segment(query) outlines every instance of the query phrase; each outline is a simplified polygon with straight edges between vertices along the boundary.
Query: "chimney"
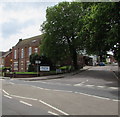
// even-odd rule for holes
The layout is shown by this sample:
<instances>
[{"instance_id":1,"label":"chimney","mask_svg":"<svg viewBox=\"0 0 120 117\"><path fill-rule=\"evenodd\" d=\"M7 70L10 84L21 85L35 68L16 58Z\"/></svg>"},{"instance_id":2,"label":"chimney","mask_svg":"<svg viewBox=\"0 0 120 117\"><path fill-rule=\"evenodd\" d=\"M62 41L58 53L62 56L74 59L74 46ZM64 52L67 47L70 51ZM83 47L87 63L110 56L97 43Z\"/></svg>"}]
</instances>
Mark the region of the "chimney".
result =
<instances>
[{"instance_id":1,"label":"chimney","mask_svg":"<svg viewBox=\"0 0 120 117\"><path fill-rule=\"evenodd\" d=\"M9 49L10 52L12 49Z\"/></svg>"},{"instance_id":2,"label":"chimney","mask_svg":"<svg viewBox=\"0 0 120 117\"><path fill-rule=\"evenodd\" d=\"M19 42L23 41L21 40L23 39L19 39Z\"/></svg>"}]
</instances>

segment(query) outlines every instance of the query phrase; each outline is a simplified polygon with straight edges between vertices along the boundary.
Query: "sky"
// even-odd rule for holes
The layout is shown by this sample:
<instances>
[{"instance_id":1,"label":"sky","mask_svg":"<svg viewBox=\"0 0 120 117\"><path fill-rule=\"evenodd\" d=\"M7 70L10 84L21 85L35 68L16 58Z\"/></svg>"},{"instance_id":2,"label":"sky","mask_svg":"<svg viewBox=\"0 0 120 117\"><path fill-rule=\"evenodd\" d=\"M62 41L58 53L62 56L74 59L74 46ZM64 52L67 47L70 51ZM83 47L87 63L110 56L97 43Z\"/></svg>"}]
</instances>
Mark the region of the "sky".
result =
<instances>
[{"instance_id":1,"label":"sky","mask_svg":"<svg viewBox=\"0 0 120 117\"><path fill-rule=\"evenodd\" d=\"M46 11L47 7L53 6L64 0L28 0L1 0L0 3L0 51L7 51L17 44L17 43L21 38L24 39L28 38L42 34L42 33L40 30L42 23L46 20L45 15L46 17ZM71 0L67 0L65 1L69 1Z\"/></svg>"},{"instance_id":2,"label":"sky","mask_svg":"<svg viewBox=\"0 0 120 117\"><path fill-rule=\"evenodd\" d=\"M59 3L59 2L66 1L75 1L73 0L0 0L0 51L7 51L17 44L20 38L24 39L28 38L42 34L42 32L40 31L42 23L46 20L45 15L46 17L46 11L47 7L50 7L55 5Z\"/></svg>"}]
</instances>

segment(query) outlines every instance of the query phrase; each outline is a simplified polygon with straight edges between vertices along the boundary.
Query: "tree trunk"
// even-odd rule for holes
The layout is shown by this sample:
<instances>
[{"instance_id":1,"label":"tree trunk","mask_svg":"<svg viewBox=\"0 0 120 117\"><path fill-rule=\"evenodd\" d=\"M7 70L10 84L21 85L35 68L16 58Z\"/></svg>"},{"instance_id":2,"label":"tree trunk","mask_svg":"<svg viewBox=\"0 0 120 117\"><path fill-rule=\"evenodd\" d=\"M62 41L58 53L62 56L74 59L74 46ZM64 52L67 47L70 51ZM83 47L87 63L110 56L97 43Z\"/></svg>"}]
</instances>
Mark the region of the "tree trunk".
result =
<instances>
[{"instance_id":1,"label":"tree trunk","mask_svg":"<svg viewBox=\"0 0 120 117\"><path fill-rule=\"evenodd\" d=\"M77 58L77 54L76 50L72 44L71 43L68 37L67 39L69 48L70 54L73 64L74 69L77 70L78 69Z\"/></svg>"},{"instance_id":2,"label":"tree trunk","mask_svg":"<svg viewBox=\"0 0 120 117\"><path fill-rule=\"evenodd\" d=\"M77 53L75 49L71 50L73 51L72 55L73 65L75 70L78 70L77 57Z\"/></svg>"},{"instance_id":3,"label":"tree trunk","mask_svg":"<svg viewBox=\"0 0 120 117\"><path fill-rule=\"evenodd\" d=\"M104 61L103 60L103 58L101 54L100 56L100 62Z\"/></svg>"}]
</instances>

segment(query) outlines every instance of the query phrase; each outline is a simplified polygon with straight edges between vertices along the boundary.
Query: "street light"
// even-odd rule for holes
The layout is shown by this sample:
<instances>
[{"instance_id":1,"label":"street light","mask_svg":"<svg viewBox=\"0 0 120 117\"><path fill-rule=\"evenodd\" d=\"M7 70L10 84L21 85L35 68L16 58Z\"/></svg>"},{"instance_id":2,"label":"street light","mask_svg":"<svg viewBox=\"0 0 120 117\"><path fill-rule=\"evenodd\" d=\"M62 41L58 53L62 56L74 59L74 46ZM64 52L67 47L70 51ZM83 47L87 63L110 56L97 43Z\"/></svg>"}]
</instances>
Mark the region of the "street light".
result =
<instances>
[{"instance_id":1,"label":"street light","mask_svg":"<svg viewBox=\"0 0 120 117\"><path fill-rule=\"evenodd\" d=\"M40 60L36 60L35 63L36 65L37 63L37 77L39 73L39 69L38 65L42 62Z\"/></svg>"}]
</instances>

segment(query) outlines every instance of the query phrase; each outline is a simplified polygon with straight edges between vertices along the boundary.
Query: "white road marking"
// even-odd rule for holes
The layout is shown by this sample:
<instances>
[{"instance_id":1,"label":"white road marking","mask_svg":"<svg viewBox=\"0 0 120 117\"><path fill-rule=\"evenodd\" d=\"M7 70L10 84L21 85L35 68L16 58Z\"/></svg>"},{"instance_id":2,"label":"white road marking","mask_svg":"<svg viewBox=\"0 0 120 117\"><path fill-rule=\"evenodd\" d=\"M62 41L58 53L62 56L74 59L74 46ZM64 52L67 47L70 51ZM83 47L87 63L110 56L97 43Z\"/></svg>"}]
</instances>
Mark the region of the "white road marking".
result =
<instances>
[{"instance_id":1,"label":"white road marking","mask_svg":"<svg viewBox=\"0 0 120 117\"><path fill-rule=\"evenodd\" d=\"M48 111L48 113L54 115L59 115L50 111Z\"/></svg>"},{"instance_id":2,"label":"white road marking","mask_svg":"<svg viewBox=\"0 0 120 117\"><path fill-rule=\"evenodd\" d=\"M6 97L10 99L11 99L13 98L7 95L3 95Z\"/></svg>"},{"instance_id":3,"label":"white road marking","mask_svg":"<svg viewBox=\"0 0 120 117\"><path fill-rule=\"evenodd\" d=\"M55 110L56 110L61 113L65 115L70 115L57 108L52 106L52 105L49 104L41 100L38 101L45 105Z\"/></svg>"},{"instance_id":4,"label":"white road marking","mask_svg":"<svg viewBox=\"0 0 120 117\"><path fill-rule=\"evenodd\" d=\"M11 95L11 96L19 98L32 100L37 101L39 99L37 99L26 97L19 96L15 95Z\"/></svg>"},{"instance_id":5,"label":"white road marking","mask_svg":"<svg viewBox=\"0 0 120 117\"><path fill-rule=\"evenodd\" d=\"M91 87L96 86L94 85L86 85L84 86Z\"/></svg>"},{"instance_id":6,"label":"white road marking","mask_svg":"<svg viewBox=\"0 0 120 117\"><path fill-rule=\"evenodd\" d=\"M118 89L118 87L108 87L111 89Z\"/></svg>"},{"instance_id":7,"label":"white road marking","mask_svg":"<svg viewBox=\"0 0 120 117\"><path fill-rule=\"evenodd\" d=\"M99 88L105 88L105 86L96 86Z\"/></svg>"},{"instance_id":8,"label":"white road marking","mask_svg":"<svg viewBox=\"0 0 120 117\"><path fill-rule=\"evenodd\" d=\"M81 84L76 84L72 86L82 86L84 84L79 83Z\"/></svg>"},{"instance_id":9,"label":"white road marking","mask_svg":"<svg viewBox=\"0 0 120 117\"><path fill-rule=\"evenodd\" d=\"M11 95L9 93L4 90L3 91L4 93L8 95Z\"/></svg>"},{"instance_id":10,"label":"white road marking","mask_svg":"<svg viewBox=\"0 0 120 117\"><path fill-rule=\"evenodd\" d=\"M35 86L31 86L34 88L45 89L40 87Z\"/></svg>"},{"instance_id":11,"label":"white road marking","mask_svg":"<svg viewBox=\"0 0 120 117\"><path fill-rule=\"evenodd\" d=\"M53 89L52 91L64 92L72 92L74 91L70 91L62 90L55 90Z\"/></svg>"},{"instance_id":12,"label":"white road marking","mask_svg":"<svg viewBox=\"0 0 120 117\"><path fill-rule=\"evenodd\" d=\"M80 93L80 92L74 92L74 93L83 94L83 95L92 96L92 97L101 98L101 99L112 100L112 101L120 101L120 100L110 99L109 98L99 97L99 96L95 96L95 95L89 95L90 94ZM62 91L62 92L70 92L73 93L73 91L65 91L65 90L44 89L46 88L36 87L36 86L28 85L34 87L35 88L43 89L43 90L51 90L51 91ZM34 99L34 98L22 97L23 96L11 95L11 96L18 97L18 98L29 99L29 100L38 100L38 99ZM118 87L107 87L112 89L118 89ZM10 95L9 93L4 90L2 90L5 94ZM91 86L91 87L96 85L87 85L87 86ZM98 87L104 87L104 86L98 86ZM20 85L24 85L24 84L20 84ZM85 85L86 86L86 85Z\"/></svg>"},{"instance_id":13,"label":"white road marking","mask_svg":"<svg viewBox=\"0 0 120 117\"><path fill-rule=\"evenodd\" d=\"M94 87L101 88L105 88L108 89L106 88L111 89L118 90L120 88L116 87L112 87L102 86L90 85L86 85L79 83L81 84L76 84L73 86L84 86L88 87L92 87L96 88Z\"/></svg>"},{"instance_id":14,"label":"white road marking","mask_svg":"<svg viewBox=\"0 0 120 117\"><path fill-rule=\"evenodd\" d=\"M110 100L115 101L119 101L117 100L116 100L108 98L97 96L88 94L77 92L75 92L75 93L84 95L93 97L101 99Z\"/></svg>"},{"instance_id":15,"label":"white road marking","mask_svg":"<svg viewBox=\"0 0 120 117\"><path fill-rule=\"evenodd\" d=\"M111 99L103 97L95 96L93 94L93 98L94 97L107 100L111 100Z\"/></svg>"},{"instance_id":16,"label":"white road marking","mask_svg":"<svg viewBox=\"0 0 120 117\"><path fill-rule=\"evenodd\" d=\"M60 90L52 89L48 89L39 87L33 86L31 87L38 88L44 90L53 91L66 92L73 92L71 91Z\"/></svg>"},{"instance_id":17,"label":"white road marking","mask_svg":"<svg viewBox=\"0 0 120 117\"><path fill-rule=\"evenodd\" d=\"M44 89L42 90L46 90L50 91L51 89L42 88Z\"/></svg>"},{"instance_id":18,"label":"white road marking","mask_svg":"<svg viewBox=\"0 0 120 117\"><path fill-rule=\"evenodd\" d=\"M56 84L57 85L70 85L72 84L67 84L57 83L49 82L37 81L31 81L34 82L40 82L41 83L54 85ZM31 82L30 80L29 82Z\"/></svg>"},{"instance_id":19,"label":"white road marking","mask_svg":"<svg viewBox=\"0 0 120 117\"><path fill-rule=\"evenodd\" d=\"M14 84L16 84L12 82L8 82L13 85Z\"/></svg>"},{"instance_id":20,"label":"white road marking","mask_svg":"<svg viewBox=\"0 0 120 117\"><path fill-rule=\"evenodd\" d=\"M116 102L120 101L120 100L117 100L113 99L113 101L118 101Z\"/></svg>"},{"instance_id":21,"label":"white road marking","mask_svg":"<svg viewBox=\"0 0 120 117\"><path fill-rule=\"evenodd\" d=\"M80 86L89 81L87 80L85 81L84 81L78 84L74 84L74 86Z\"/></svg>"},{"instance_id":22,"label":"white road marking","mask_svg":"<svg viewBox=\"0 0 120 117\"><path fill-rule=\"evenodd\" d=\"M29 106L31 106L33 105L26 102L22 101L19 102Z\"/></svg>"}]
</instances>

